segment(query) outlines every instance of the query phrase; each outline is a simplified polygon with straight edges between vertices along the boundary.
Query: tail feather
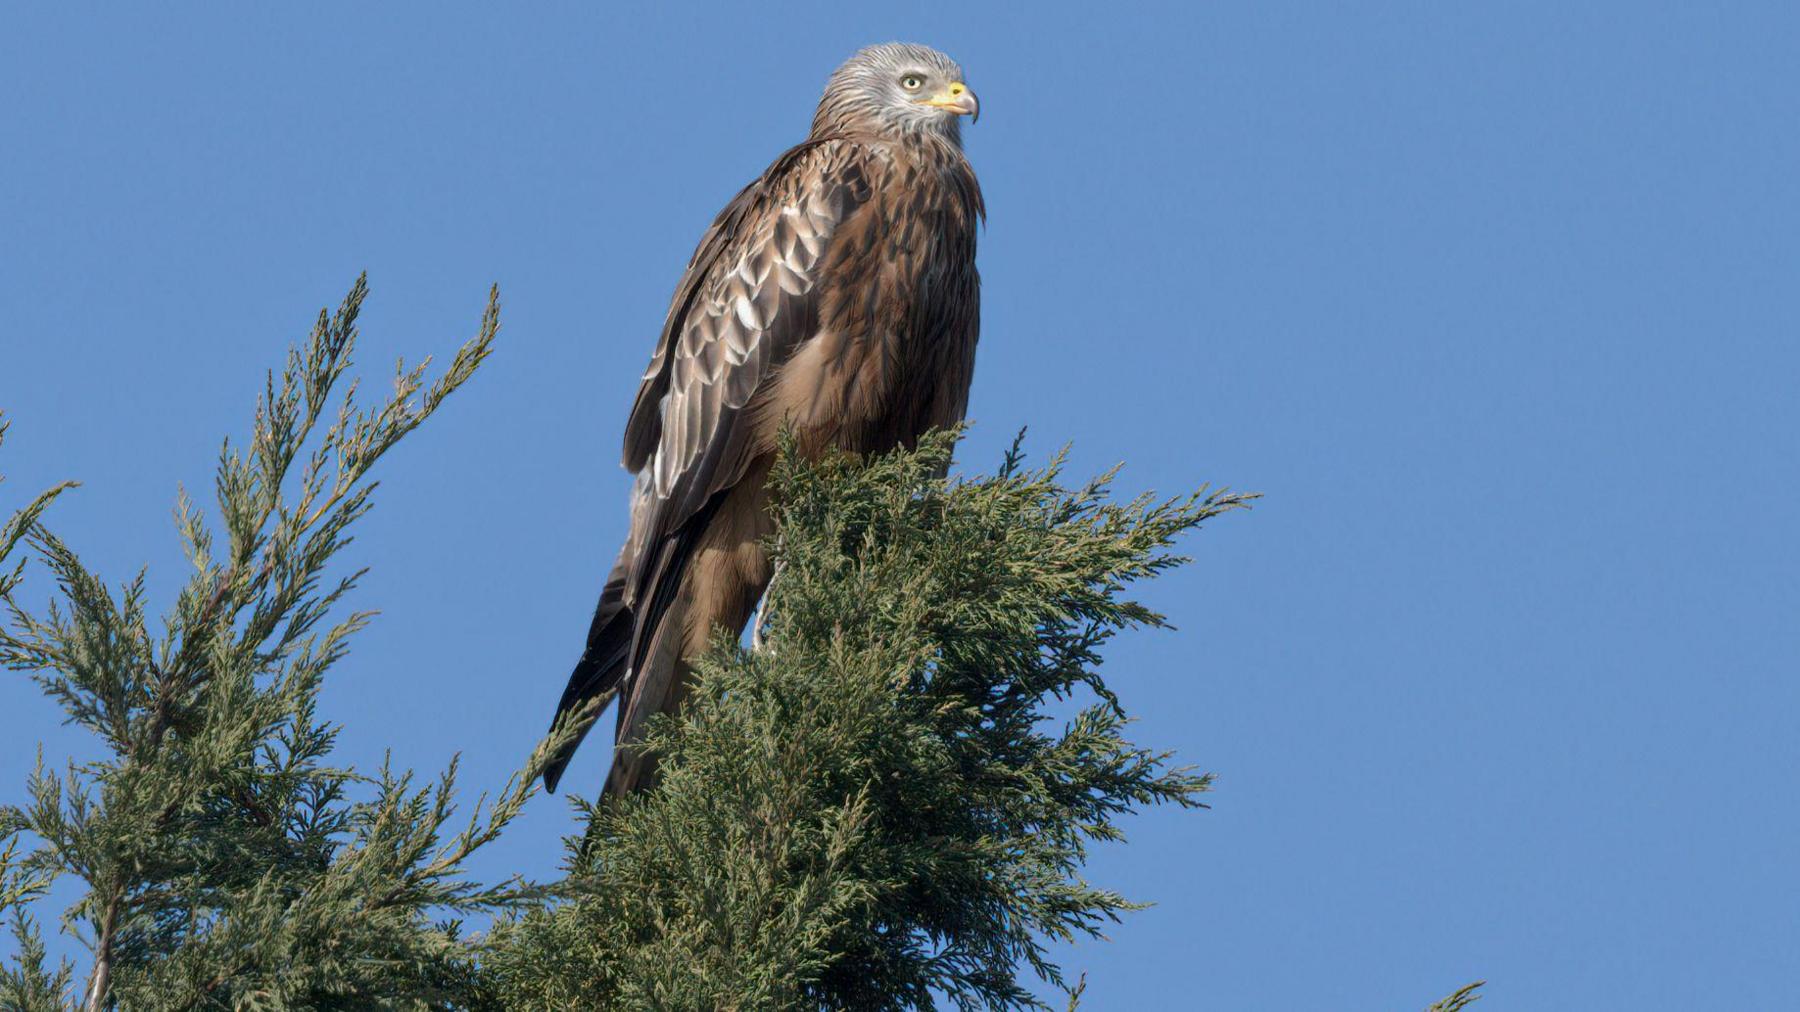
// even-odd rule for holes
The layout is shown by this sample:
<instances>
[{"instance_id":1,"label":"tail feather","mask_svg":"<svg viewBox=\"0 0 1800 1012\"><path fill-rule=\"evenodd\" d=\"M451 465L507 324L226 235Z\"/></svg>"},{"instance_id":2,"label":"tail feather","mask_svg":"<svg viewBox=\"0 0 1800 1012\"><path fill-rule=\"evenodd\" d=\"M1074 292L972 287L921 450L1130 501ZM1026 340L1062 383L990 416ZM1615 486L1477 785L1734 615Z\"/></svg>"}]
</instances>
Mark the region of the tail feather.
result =
<instances>
[{"instance_id":1,"label":"tail feather","mask_svg":"<svg viewBox=\"0 0 1800 1012\"><path fill-rule=\"evenodd\" d=\"M675 668L681 637L678 601L687 578L690 558L723 498L717 497L680 528L654 545L654 556L630 543L608 578L590 627L586 650L573 670L554 719L601 699L600 710L613 694L625 689L627 697L620 709L616 744L635 742L649 713L661 709ZM608 793L629 793L645 776L625 771L650 767L654 762L634 757L620 767L621 756L615 751L614 771L608 777ZM554 791L580 741L593 726L590 718L577 737L547 763L543 777L547 790ZM635 584L632 606L626 604L627 583ZM648 686L654 698L638 699ZM666 626L673 635L663 636Z\"/></svg>"},{"instance_id":2,"label":"tail feather","mask_svg":"<svg viewBox=\"0 0 1800 1012\"><path fill-rule=\"evenodd\" d=\"M690 559L724 499L717 496L672 535L663 540L645 578L630 621L633 627L626 657L630 674L629 692L619 705L614 761L604 788L609 796L622 796L653 783L654 757L640 752L621 751L618 746L637 742L651 713L663 711L668 703L673 680L679 677L677 669L685 621L684 589L688 581Z\"/></svg>"},{"instance_id":3,"label":"tail feather","mask_svg":"<svg viewBox=\"0 0 1800 1012\"><path fill-rule=\"evenodd\" d=\"M681 697L685 666L681 657L690 602L688 595L682 592L667 604L649 644L634 668L629 692L621 697L618 707L615 740L618 744L605 782L604 795L618 798L653 787L657 781L657 756L641 748L629 747L642 741L649 719L655 714L671 712Z\"/></svg>"}]
</instances>

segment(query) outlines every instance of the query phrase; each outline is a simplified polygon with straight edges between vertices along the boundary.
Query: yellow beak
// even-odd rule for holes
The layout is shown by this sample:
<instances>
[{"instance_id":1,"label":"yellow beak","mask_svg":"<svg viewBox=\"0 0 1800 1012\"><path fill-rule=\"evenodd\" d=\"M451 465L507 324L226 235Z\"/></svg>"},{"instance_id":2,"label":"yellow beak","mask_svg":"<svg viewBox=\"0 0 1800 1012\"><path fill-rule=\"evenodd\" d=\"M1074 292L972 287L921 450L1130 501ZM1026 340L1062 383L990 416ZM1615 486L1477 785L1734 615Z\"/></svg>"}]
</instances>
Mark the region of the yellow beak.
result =
<instances>
[{"instance_id":1,"label":"yellow beak","mask_svg":"<svg viewBox=\"0 0 1800 1012\"><path fill-rule=\"evenodd\" d=\"M925 100L924 104L949 110L961 115L970 115L972 123L979 120L979 104L976 96L963 82L957 82L950 85L942 92Z\"/></svg>"}]
</instances>

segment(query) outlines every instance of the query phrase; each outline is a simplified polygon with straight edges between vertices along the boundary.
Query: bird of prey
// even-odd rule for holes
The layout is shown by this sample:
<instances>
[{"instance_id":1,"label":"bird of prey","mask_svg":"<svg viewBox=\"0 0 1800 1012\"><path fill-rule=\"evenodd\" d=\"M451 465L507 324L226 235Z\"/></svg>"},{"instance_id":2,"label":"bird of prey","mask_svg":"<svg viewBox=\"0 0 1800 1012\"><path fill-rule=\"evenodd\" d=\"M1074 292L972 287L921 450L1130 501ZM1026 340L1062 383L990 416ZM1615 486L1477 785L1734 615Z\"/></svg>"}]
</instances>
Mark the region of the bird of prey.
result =
<instances>
[{"instance_id":1,"label":"bird of prey","mask_svg":"<svg viewBox=\"0 0 1800 1012\"><path fill-rule=\"evenodd\" d=\"M830 75L806 140L782 154L723 209L703 235L679 283L625 427L622 464L634 475L628 537L606 581L579 660L557 707L558 717L619 693L616 742L637 742L651 714L676 712L684 701L693 661L718 626L740 634L770 581L766 480L784 426L808 455L835 449L866 454L911 444L925 431L960 421L965 413L979 326L976 234L986 215L979 186L961 147L960 117L977 117L979 105L956 62L928 47L897 43L865 47ZM654 757L631 748L616 752L605 792L617 797L654 783ZM553 791L575 749L571 744L543 773Z\"/></svg>"}]
</instances>

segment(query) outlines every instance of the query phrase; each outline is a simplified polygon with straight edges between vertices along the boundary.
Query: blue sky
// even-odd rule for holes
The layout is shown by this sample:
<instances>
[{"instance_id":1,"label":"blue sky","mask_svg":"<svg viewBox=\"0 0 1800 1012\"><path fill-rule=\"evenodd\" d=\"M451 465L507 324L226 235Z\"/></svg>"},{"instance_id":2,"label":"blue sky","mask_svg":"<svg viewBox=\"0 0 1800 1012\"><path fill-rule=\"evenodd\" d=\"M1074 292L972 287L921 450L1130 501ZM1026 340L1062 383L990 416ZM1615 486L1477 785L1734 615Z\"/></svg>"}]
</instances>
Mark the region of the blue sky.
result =
<instances>
[{"instance_id":1,"label":"blue sky","mask_svg":"<svg viewBox=\"0 0 1800 1012\"><path fill-rule=\"evenodd\" d=\"M245 431L262 371L366 268L372 280L361 362L377 383L395 356L447 351L474 329L489 282L502 285L505 332L490 367L387 465L378 507L351 551L374 568L357 602L384 612L325 691L347 759L437 768L461 750L470 788L498 786L548 718L624 523L619 429L675 280L703 225L737 188L803 134L825 74L859 44L899 38L935 44L963 62L985 112L967 140L991 209L981 248L985 325L963 466L987 470L1021 424L1038 456L1069 440L1080 473L1125 460L1124 490L1182 491L1206 480L1267 495L1188 542L1197 562L1147 590L1180 630L1122 639L1108 663L1140 738L1220 775L1212 811L1135 817L1129 844L1097 853L1090 877L1158 905L1062 957L1090 977L1089 1008L1408 1009L1481 976L1497 1008L1681 1008L1785 1005L1800 938L1800 805L1796 801L1800 570L1797 276L1800 265L1800 8L1780 3L982 5L968 2L615 10L569 5L312 6L303 11L14 7L0 36L0 404L13 420L0 507L63 477L82 480L52 520L93 566L120 581L145 564L165 592L182 568L169 513L178 482L205 489L220 437ZM16 797L38 739L56 756L84 746L24 678L0 680L1 788ZM551 872L569 816L547 800L478 863L484 874ZM598 783L606 749L587 748L570 782Z\"/></svg>"}]
</instances>

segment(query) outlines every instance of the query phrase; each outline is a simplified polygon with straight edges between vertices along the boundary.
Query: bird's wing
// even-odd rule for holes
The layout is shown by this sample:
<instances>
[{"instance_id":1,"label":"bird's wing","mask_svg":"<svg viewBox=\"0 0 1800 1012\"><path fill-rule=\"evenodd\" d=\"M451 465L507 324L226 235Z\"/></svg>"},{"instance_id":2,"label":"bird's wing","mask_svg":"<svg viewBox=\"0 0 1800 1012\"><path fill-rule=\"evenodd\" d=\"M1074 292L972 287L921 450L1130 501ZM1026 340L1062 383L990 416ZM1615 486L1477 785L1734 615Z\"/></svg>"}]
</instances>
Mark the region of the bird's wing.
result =
<instances>
[{"instance_id":1,"label":"bird's wing","mask_svg":"<svg viewBox=\"0 0 1800 1012\"><path fill-rule=\"evenodd\" d=\"M596 610L585 650L572 673L557 716L612 693L629 677L635 694L646 653L681 583L689 555L705 529L718 495L742 478L753 451L742 414L773 369L816 332L825 250L844 222L869 202L869 151L846 141L807 142L786 152L729 203L704 234L675 291L658 345L646 370L626 427L622 461L636 476L631 498L630 532ZM579 742L579 736L546 766L545 783L552 790Z\"/></svg>"},{"instance_id":2,"label":"bird's wing","mask_svg":"<svg viewBox=\"0 0 1800 1012\"><path fill-rule=\"evenodd\" d=\"M788 151L729 204L707 231L676 291L659 345L647 369L626 428L623 463L640 476L634 495L632 534L646 548L675 532L702 511L712 497L741 478L751 455L741 413L776 366L816 332L823 256L838 228L869 201L868 152L846 141L809 142Z\"/></svg>"}]
</instances>

